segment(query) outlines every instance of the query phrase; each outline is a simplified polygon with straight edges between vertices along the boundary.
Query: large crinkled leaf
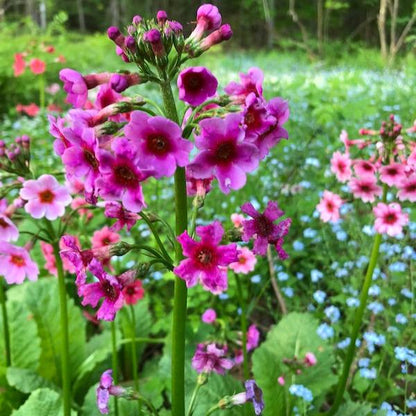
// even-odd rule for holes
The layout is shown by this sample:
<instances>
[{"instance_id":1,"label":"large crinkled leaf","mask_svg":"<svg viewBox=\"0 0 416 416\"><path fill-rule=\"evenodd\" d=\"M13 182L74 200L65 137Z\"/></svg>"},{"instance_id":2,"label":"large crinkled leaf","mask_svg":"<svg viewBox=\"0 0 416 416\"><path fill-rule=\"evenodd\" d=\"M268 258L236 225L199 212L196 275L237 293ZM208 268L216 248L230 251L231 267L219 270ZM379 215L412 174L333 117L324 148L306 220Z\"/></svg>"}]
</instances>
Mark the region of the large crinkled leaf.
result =
<instances>
[{"instance_id":1,"label":"large crinkled leaf","mask_svg":"<svg viewBox=\"0 0 416 416\"><path fill-rule=\"evenodd\" d=\"M347 402L340 407L336 413L335 416L367 416L371 414L372 414L372 410L371 405L370 405L366 403L361 403Z\"/></svg>"},{"instance_id":2,"label":"large crinkled leaf","mask_svg":"<svg viewBox=\"0 0 416 416\"><path fill-rule=\"evenodd\" d=\"M7 368L0 365L0 416L9 416L14 408L17 408L26 399L26 395L17 390L8 383L6 376Z\"/></svg>"},{"instance_id":3,"label":"large crinkled leaf","mask_svg":"<svg viewBox=\"0 0 416 416\"><path fill-rule=\"evenodd\" d=\"M265 342L253 353L253 371L256 381L263 390L265 402L264 416L274 416L285 415L290 412L295 404L295 398L287 393L285 398L285 390L289 387L288 383L299 384L303 385L312 391L314 398L326 392L337 380L331 370L334 360L332 348L316 334L318 323L310 314L292 313L283 318L280 323L270 331ZM300 375L292 375L283 359L292 359L296 356L301 362L307 352L311 352L317 357L317 365L303 369ZM286 380L286 385L282 386L276 382L279 376L284 376Z\"/></svg>"},{"instance_id":4,"label":"large crinkled leaf","mask_svg":"<svg viewBox=\"0 0 416 416\"><path fill-rule=\"evenodd\" d=\"M8 300L6 305L7 309L10 339L11 359L12 365L16 367L25 368L36 370L39 365L39 359L41 354L40 343L36 324L30 311L25 304L14 300ZM1 364L5 365L5 355L4 351L3 336L0 346L0 357ZM2 329L3 327L2 317L0 313L0 323Z\"/></svg>"},{"instance_id":5,"label":"large crinkled leaf","mask_svg":"<svg viewBox=\"0 0 416 416\"><path fill-rule=\"evenodd\" d=\"M30 393L35 390L42 388L49 388L53 390L60 390L57 386L40 376L34 371L30 369L26 369L11 367L7 368L7 380L10 386L14 387L18 390L24 393Z\"/></svg>"}]
</instances>

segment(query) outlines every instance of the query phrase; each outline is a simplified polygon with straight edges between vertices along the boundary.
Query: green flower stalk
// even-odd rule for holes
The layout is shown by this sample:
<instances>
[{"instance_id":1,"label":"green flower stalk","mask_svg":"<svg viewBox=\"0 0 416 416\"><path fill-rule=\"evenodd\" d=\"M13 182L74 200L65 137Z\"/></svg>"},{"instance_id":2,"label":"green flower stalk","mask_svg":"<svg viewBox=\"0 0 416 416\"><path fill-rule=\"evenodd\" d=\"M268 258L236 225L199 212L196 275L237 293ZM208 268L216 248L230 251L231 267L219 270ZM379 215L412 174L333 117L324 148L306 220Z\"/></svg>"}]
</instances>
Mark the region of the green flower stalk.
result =
<instances>
[{"instance_id":1,"label":"green flower stalk","mask_svg":"<svg viewBox=\"0 0 416 416\"><path fill-rule=\"evenodd\" d=\"M11 366L11 359L10 340L8 320L5 291L4 288L3 282L4 281L0 282L0 301L2 310L3 326L3 333L5 350L6 360L6 365L7 367Z\"/></svg>"}]
</instances>

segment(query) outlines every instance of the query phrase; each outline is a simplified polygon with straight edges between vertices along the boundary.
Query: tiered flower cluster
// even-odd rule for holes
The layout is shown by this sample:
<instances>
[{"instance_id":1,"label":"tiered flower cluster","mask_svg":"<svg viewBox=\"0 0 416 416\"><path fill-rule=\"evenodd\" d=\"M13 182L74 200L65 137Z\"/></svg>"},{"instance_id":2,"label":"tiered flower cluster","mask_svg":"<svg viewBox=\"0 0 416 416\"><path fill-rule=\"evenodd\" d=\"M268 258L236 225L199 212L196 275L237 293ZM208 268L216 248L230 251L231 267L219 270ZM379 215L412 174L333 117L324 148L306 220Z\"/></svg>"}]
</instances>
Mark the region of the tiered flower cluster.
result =
<instances>
[{"instance_id":1,"label":"tiered flower cluster","mask_svg":"<svg viewBox=\"0 0 416 416\"><path fill-rule=\"evenodd\" d=\"M388 191L395 195L398 201L416 202L416 147L410 136L406 138L402 132L402 126L396 122L392 114L388 122L383 122L379 131L361 129L360 134L367 136L367 139L349 139L347 132L343 131L340 137L345 147L344 154L337 150L333 155L331 161L331 169L339 182L348 184L349 189L354 198L360 199L364 202L374 203L378 197L383 199L372 208L375 216L375 228L378 233L394 236L400 234L403 228L408 222L408 214L403 211L399 202L386 203L386 196ZM340 217L340 208L344 201L340 196L325 189L323 197L317 207L317 209L323 222L336 222ZM412 134L411 128L407 132Z\"/></svg>"}]
</instances>

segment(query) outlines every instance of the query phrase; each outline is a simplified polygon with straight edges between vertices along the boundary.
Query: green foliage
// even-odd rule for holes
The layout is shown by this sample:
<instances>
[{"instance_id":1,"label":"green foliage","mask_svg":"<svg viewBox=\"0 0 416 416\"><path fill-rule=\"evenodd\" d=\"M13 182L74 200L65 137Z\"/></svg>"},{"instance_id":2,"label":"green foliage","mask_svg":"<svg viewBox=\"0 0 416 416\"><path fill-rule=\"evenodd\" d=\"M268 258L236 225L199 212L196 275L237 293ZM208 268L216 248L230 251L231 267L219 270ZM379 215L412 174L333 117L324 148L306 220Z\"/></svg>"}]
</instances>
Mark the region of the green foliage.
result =
<instances>
[{"instance_id":1,"label":"green foliage","mask_svg":"<svg viewBox=\"0 0 416 416\"><path fill-rule=\"evenodd\" d=\"M57 386L40 376L33 370L25 368L21 368L9 367L7 370L7 380L10 386L12 386L23 393L29 394L34 391L41 388L49 388L53 390L58 390Z\"/></svg>"},{"instance_id":2,"label":"green foliage","mask_svg":"<svg viewBox=\"0 0 416 416\"><path fill-rule=\"evenodd\" d=\"M371 405L367 404L355 403L349 401L341 406L337 412L336 412L335 416L367 416L371 414L372 414L372 412Z\"/></svg>"},{"instance_id":3,"label":"green foliage","mask_svg":"<svg viewBox=\"0 0 416 416\"><path fill-rule=\"evenodd\" d=\"M269 332L266 341L253 353L253 371L256 381L263 390L266 406L264 412L265 416L276 416L289 414L296 402L287 390L287 384L302 384L311 390L315 398L324 393L338 380L332 372L332 367L334 363L332 348L323 341L316 333L318 322L310 314L291 313L286 316ZM292 374L288 367L284 362L284 359L292 359L296 356L301 362L307 352L312 352L317 357L317 365L303 369L301 374ZM283 387L277 383L277 378L283 375L287 382Z\"/></svg>"}]
</instances>

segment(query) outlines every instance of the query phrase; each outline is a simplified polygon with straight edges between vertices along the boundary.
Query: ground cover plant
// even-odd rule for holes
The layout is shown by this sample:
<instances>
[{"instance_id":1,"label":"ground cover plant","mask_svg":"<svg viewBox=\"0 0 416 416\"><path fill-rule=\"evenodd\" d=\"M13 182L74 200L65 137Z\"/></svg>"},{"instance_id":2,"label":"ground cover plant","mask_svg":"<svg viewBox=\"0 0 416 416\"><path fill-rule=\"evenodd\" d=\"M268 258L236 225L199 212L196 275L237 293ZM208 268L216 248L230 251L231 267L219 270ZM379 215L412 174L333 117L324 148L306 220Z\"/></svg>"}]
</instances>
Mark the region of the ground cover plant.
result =
<instances>
[{"instance_id":1,"label":"ground cover plant","mask_svg":"<svg viewBox=\"0 0 416 416\"><path fill-rule=\"evenodd\" d=\"M205 415L218 413L279 415L298 414L412 414L414 407L414 221L415 115L410 98L414 73L308 68L263 75L261 57L247 59L238 55L218 66L218 55L205 51L233 34L215 6L205 5L198 9L195 30L185 39L181 26L160 10L154 20L135 16L125 32L113 27L107 31L125 65L118 73L113 67L94 69L93 75L68 68L59 71L67 102L74 107L65 113L51 112L47 120L41 93L38 113L3 122L5 140L1 142L2 195L0 259L2 278L1 397L0 414L26 415L115 414ZM23 70L22 57L16 57L14 67Z\"/></svg>"}]
</instances>

